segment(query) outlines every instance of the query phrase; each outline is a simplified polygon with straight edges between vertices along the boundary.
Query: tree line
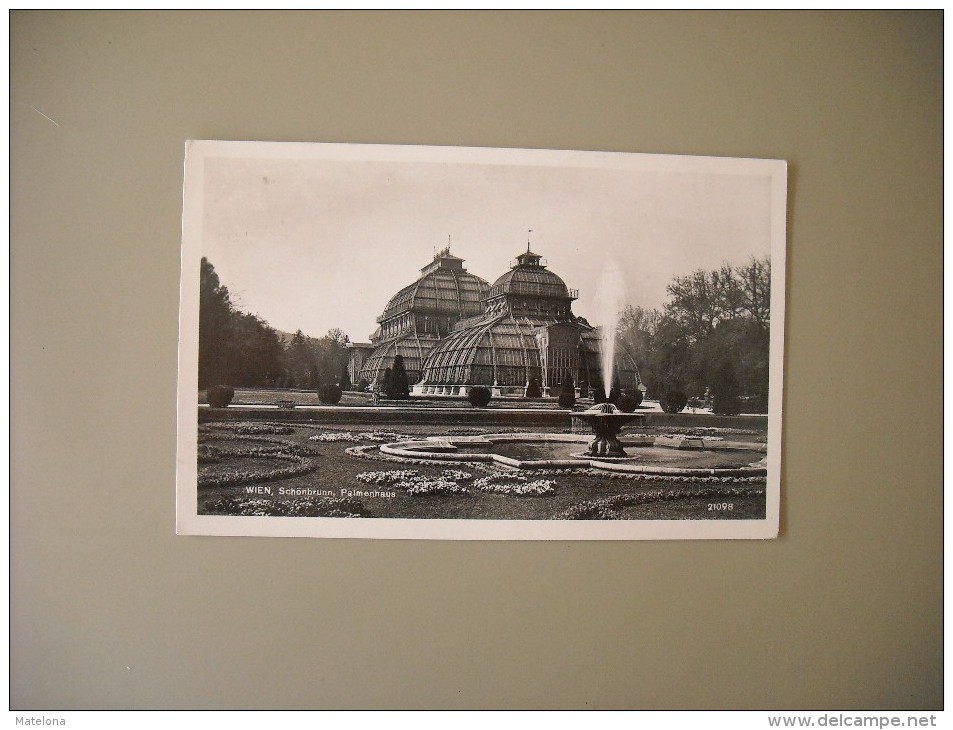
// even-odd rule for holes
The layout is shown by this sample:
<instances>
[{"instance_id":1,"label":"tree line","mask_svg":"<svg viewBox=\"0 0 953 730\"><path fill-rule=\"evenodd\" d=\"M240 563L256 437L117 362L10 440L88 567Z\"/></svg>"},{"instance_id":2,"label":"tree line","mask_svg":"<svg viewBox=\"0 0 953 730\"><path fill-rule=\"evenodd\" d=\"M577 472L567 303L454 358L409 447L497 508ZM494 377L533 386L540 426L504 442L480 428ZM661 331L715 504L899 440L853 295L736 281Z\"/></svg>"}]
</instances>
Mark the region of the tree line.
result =
<instances>
[{"instance_id":1,"label":"tree line","mask_svg":"<svg viewBox=\"0 0 953 730\"><path fill-rule=\"evenodd\" d=\"M222 284L212 264L204 256L201 261L198 383L200 390L216 384L249 387L271 387L313 389L333 383L346 390L351 387L347 371L349 337L339 329L332 329L323 337L315 338L304 335L300 329L285 341L279 332L259 317L239 310L232 301L227 287Z\"/></svg>"},{"instance_id":2,"label":"tree line","mask_svg":"<svg viewBox=\"0 0 953 730\"><path fill-rule=\"evenodd\" d=\"M770 329L770 259L751 258L745 265L735 266L727 263L712 271L698 270L685 276L676 277L667 288L668 300L661 310L627 306L621 314L617 337L635 358L649 397L664 401L708 402L716 413L738 413L743 408L766 412L768 388Z\"/></svg>"}]
</instances>

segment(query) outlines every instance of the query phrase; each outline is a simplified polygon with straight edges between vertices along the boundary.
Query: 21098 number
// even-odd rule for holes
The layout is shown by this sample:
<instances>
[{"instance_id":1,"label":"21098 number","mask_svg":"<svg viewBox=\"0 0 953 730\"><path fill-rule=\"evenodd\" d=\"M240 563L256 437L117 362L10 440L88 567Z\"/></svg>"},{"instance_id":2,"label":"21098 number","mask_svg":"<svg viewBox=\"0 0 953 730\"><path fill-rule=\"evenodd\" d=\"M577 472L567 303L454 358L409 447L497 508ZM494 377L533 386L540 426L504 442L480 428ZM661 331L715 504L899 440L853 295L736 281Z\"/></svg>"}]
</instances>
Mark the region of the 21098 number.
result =
<instances>
[{"instance_id":1,"label":"21098 number","mask_svg":"<svg viewBox=\"0 0 953 730\"><path fill-rule=\"evenodd\" d=\"M727 502L722 503L708 503L707 507L708 511L733 511L733 503Z\"/></svg>"}]
</instances>

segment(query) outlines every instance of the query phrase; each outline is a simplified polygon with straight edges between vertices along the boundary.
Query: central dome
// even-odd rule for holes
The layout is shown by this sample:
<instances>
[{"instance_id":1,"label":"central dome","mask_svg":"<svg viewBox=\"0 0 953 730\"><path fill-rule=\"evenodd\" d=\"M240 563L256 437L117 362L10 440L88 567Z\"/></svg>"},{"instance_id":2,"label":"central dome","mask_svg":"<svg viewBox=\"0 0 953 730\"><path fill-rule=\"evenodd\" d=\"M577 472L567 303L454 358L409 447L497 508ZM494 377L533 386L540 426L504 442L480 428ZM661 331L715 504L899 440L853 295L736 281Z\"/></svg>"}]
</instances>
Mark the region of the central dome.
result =
<instances>
[{"instance_id":1,"label":"central dome","mask_svg":"<svg viewBox=\"0 0 953 730\"><path fill-rule=\"evenodd\" d=\"M500 296L519 296L564 299L570 298L570 291L561 277L546 268L540 257L528 250L517 258L511 269L498 278L489 291L486 299L493 299Z\"/></svg>"}]
</instances>

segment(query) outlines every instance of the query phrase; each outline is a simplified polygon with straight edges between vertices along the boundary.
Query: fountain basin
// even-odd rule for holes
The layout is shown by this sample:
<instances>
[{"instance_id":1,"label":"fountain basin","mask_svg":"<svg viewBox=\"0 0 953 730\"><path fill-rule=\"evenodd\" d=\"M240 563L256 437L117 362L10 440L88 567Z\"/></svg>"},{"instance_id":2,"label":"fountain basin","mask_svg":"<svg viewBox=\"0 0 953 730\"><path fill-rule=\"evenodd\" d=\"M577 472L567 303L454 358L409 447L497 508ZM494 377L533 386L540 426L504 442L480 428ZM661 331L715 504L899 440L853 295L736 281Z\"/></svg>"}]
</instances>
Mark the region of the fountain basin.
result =
<instances>
[{"instance_id":1,"label":"fountain basin","mask_svg":"<svg viewBox=\"0 0 953 730\"><path fill-rule=\"evenodd\" d=\"M629 450L624 457L593 456L584 450L590 443L590 437L578 434L522 433L479 436L439 436L389 443L379 447L382 454L401 459L437 463L484 462L516 469L536 470L559 469L582 470L590 469L630 474L706 477L754 477L767 475L762 462L766 450L765 444L736 442L704 442L700 439L676 439L646 435L622 436L619 443Z\"/></svg>"}]
</instances>

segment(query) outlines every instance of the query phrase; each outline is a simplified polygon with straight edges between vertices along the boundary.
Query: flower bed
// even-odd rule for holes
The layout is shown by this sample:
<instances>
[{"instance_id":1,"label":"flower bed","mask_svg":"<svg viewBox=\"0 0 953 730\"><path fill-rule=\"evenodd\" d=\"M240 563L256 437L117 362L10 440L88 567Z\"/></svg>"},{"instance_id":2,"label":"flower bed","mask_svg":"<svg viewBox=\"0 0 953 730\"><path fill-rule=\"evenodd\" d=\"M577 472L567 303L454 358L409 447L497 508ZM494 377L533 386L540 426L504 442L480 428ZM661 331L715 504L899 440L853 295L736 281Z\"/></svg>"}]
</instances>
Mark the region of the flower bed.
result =
<instances>
[{"instance_id":1,"label":"flower bed","mask_svg":"<svg viewBox=\"0 0 953 730\"><path fill-rule=\"evenodd\" d=\"M361 442L361 438L349 432L324 432L309 437L310 441L329 443L336 442L348 442L359 443Z\"/></svg>"},{"instance_id":2,"label":"flower bed","mask_svg":"<svg viewBox=\"0 0 953 730\"><path fill-rule=\"evenodd\" d=\"M393 431L379 430L368 432L362 432L357 435L362 440L370 441L378 443L410 440L416 437L411 435Z\"/></svg>"},{"instance_id":3,"label":"flower bed","mask_svg":"<svg viewBox=\"0 0 953 730\"><path fill-rule=\"evenodd\" d=\"M243 422L219 422L221 423L204 424L204 429L213 430L226 431L242 435L274 434L277 435L288 435L294 433L294 428L283 424L273 423Z\"/></svg>"},{"instance_id":4,"label":"flower bed","mask_svg":"<svg viewBox=\"0 0 953 730\"><path fill-rule=\"evenodd\" d=\"M367 441L378 443L389 442L414 439L414 436L394 431L380 430L375 431L354 433L345 431L339 432L323 432L310 437L310 440L321 442L344 442L361 443Z\"/></svg>"},{"instance_id":5,"label":"flower bed","mask_svg":"<svg viewBox=\"0 0 953 730\"><path fill-rule=\"evenodd\" d=\"M299 498L287 500L274 500L251 497L238 497L215 500L206 505L208 513L247 516L289 516L312 517L362 517L366 512L363 503L358 500L343 498Z\"/></svg>"},{"instance_id":6,"label":"flower bed","mask_svg":"<svg viewBox=\"0 0 953 730\"><path fill-rule=\"evenodd\" d=\"M363 472L356 475L356 479L366 484L370 484L380 486L392 485L397 483L414 479L420 476L418 470L394 470L392 471L385 471Z\"/></svg>"},{"instance_id":7,"label":"flower bed","mask_svg":"<svg viewBox=\"0 0 953 730\"><path fill-rule=\"evenodd\" d=\"M515 483L491 483L481 487L482 491L489 493L516 496L530 496L534 497L545 496L555 496L556 492L554 480L536 480L531 482L527 482L523 484Z\"/></svg>"},{"instance_id":8,"label":"flower bed","mask_svg":"<svg viewBox=\"0 0 953 730\"><path fill-rule=\"evenodd\" d=\"M483 487L491 483L524 483L528 480L524 475L518 472L495 472L495 473L477 480L473 486L478 489L483 489Z\"/></svg>"},{"instance_id":9,"label":"flower bed","mask_svg":"<svg viewBox=\"0 0 953 730\"><path fill-rule=\"evenodd\" d=\"M541 479L530 481L523 475L515 472L500 472L477 480L473 484L474 488L488 493L515 496L554 496L556 492L556 480Z\"/></svg>"},{"instance_id":10,"label":"flower bed","mask_svg":"<svg viewBox=\"0 0 953 730\"><path fill-rule=\"evenodd\" d=\"M286 458L318 455L314 450L290 440L258 436L236 435L224 433L199 433L198 455L200 463L214 463L224 457ZM242 444L256 444L253 446L246 446ZM211 441L225 443L207 443Z\"/></svg>"},{"instance_id":11,"label":"flower bed","mask_svg":"<svg viewBox=\"0 0 953 730\"><path fill-rule=\"evenodd\" d=\"M472 478L469 473L457 470L445 470L437 479L431 479L423 476L416 470L395 470L391 471L362 472L355 477L363 483L378 486L384 486L403 491L410 495L470 495L470 489L459 485L456 481Z\"/></svg>"},{"instance_id":12,"label":"flower bed","mask_svg":"<svg viewBox=\"0 0 953 730\"><path fill-rule=\"evenodd\" d=\"M205 444L199 444L197 450L197 464L209 464L218 463L221 459L222 455L222 451L216 447Z\"/></svg>"},{"instance_id":13,"label":"flower bed","mask_svg":"<svg viewBox=\"0 0 953 730\"><path fill-rule=\"evenodd\" d=\"M318 467L315 463L302 460L292 466L284 467L261 471L252 471L236 469L222 471L200 470L197 480L197 487L204 488L235 486L244 484L276 481L302 475L313 471Z\"/></svg>"},{"instance_id":14,"label":"flower bed","mask_svg":"<svg viewBox=\"0 0 953 730\"><path fill-rule=\"evenodd\" d=\"M733 487L713 487L700 489L678 489L652 490L636 494L620 495L579 503L570 507L555 515L551 519L562 520L624 519L620 510L626 507L652 503L661 501L696 498L722 498L763 496L765 492L763 488L748 489Z\"/></svg>"},{"instance_id":15,"label":"flower bed","mask_svg":"<svg viewBox=\"0 0 953 730\"><path fill-rule=\"evenodd\" d=\"M407 494L416 496L421 495L428 495L449 496L453 495L462 496L469 496L471 493L467 487L461 486L452 481L441 479L433 480L417 479L413 484L407 488Z\"/></svg>"}]
</instances>

